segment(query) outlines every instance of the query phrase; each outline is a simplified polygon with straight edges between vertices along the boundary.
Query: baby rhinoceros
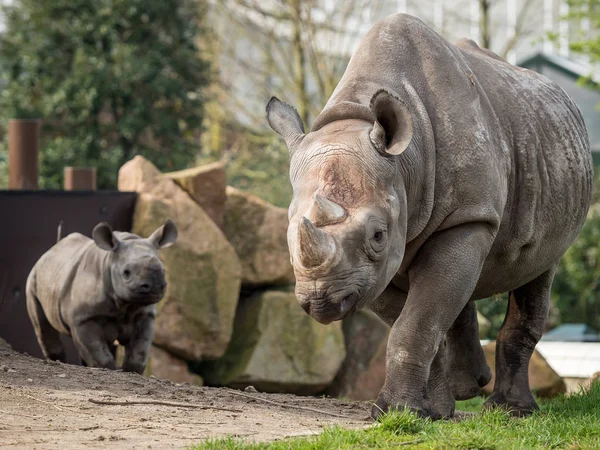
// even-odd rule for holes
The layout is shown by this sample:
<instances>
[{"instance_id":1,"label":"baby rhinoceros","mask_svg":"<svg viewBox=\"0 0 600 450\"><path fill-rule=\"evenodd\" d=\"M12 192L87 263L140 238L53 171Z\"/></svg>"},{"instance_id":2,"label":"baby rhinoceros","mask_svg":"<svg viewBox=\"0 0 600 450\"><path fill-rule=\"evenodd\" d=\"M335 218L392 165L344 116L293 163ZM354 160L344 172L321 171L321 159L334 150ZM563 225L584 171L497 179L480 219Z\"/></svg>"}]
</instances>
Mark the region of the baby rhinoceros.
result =
<instances>
[{"instance_id":1,"label":"baby rhinoceros","mask_svg":"<svg viewBox=\"0 0 600 450\"><path fill-rule=\"evenodd\" d=\"M156 305L164 296L166 284L164 267L158 256L157 250L172 245L177 240L177 228L172 221L168 220L148 238L125 232L114 232L107 223L100 223L94 228L91 239L79 233L73 233L58 242L38 260L29 275L26 288L27 308L39 343L46 358L65 362L65 352L60 339L60 333L71 336L82 359L87 366L115 369L116 340L126 348L122 370L141 373L145 370L153 334Z\"/></svg>"}]
</instances>

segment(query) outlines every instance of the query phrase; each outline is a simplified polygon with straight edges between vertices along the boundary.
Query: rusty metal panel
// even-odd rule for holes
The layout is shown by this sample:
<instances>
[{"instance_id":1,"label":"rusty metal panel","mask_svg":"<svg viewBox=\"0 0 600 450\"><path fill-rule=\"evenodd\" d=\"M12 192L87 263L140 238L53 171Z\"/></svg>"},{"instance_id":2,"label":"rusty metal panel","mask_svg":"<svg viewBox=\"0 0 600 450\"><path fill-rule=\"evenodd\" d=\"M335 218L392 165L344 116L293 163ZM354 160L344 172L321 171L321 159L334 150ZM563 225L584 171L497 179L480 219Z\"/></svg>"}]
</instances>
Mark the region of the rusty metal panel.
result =
<instances>
[{"instance_id":1,"label":"rusty metal panel","mask_svg":"<svg viewBox=\"0 0 600 450\"><path fill-rule=\"evenodd\" d=\"M97 179L97 172L95 167L64 167L64 190L69 191L96 191Z\"/></svg>"},{"instance_id":2,"label":"rusty metal panel","mask_svg":"<svg viewBox=\"0 0 600 450\"><path fill-rule=\"evenodd\" d=\"M36 119L14 119L9 121L8 128L8 162L9 175L8 185L9 189L38 189L38 161L39 149L40 121Z\"/></svg>"},{"instance_id":3,"label":"rusty metal panel","mask_svg":"<svg viewBox=\"0 0 600 450\"><path fill-rule=\"evenodd\" d=\"M27 277L32 267L42 254L56 243L58 225L63 220L62 237L75 231L90 236L94 226L101 221L106 221L117 231L130 231L137 193L131 192L96 192L34 191L0 190L0 337L6 340L15 350L39 357L43 357L26 310L25 287ZM80 364L78 355L70 338L64 337L68 363Z\"/></svg>"}]
</instances>

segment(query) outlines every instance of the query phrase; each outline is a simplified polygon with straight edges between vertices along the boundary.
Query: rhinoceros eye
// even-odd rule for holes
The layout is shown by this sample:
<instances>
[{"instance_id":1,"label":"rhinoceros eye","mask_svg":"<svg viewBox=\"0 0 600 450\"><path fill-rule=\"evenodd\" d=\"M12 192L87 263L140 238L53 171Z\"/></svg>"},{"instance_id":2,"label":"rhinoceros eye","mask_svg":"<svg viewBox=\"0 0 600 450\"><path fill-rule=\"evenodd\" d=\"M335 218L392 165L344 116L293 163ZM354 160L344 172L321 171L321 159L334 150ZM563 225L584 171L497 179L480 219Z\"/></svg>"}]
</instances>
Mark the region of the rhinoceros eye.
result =
<instances>
[{"instance_id":1,"label":"rhinoceros eye","mask_svg":"<svg viewBox=\"0 0 600 450\"><path fill-rule=\"evenodd\" d=\"M125 278L129 278L131 274L131 272L127 269L125 269L123 273L123 274Z\"/></svg>"},{"instance_id":2,"label":"rhinoceros eye","mask_svg":"<svg viewBox=\"0 0 600 450\"><path fill-rule=\"evenodd\" d=\"M379 230L380 231L376 231L373 237L373 239L377 242L381 242L383 239L384 235L383 231Z\"/></svg>"}]
</instances>

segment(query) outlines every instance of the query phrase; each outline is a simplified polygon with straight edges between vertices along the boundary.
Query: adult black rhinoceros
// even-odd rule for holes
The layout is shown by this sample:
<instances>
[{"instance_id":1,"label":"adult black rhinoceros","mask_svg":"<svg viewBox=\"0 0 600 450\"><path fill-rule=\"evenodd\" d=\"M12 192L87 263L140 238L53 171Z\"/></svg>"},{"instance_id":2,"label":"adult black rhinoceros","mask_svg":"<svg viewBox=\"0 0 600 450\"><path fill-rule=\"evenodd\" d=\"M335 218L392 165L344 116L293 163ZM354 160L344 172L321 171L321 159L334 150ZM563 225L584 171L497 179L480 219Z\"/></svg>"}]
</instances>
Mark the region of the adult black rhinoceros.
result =
<instances>
[{"instance_id":1,"label":"adult black rhinoceros","mask_svg":"<svg viewBox=\"0 0 600 450\"><path fill-rule=\"evenodd\" d=\"M553 82L534 72L514 66L467 39L452 45L414 17L396 14L376 24L362 41L335 91L307 135L296 110L273 97L267 106L267 117L272 128L284 138L291 153L292 201L289 210L288 243L297 281L296 294L301 306L320 323L339 320L363 306L376 311L391 327L387 356L386 380L373 411L374 417L386 409L406 406L433 418L453 415L455 398L473 397L491 376L478 341L475 300L510 291L508 311L497 341L495 388L486 405L503 405L520 415L538 408L528 385L528 361L543 331L556 264L579 232L589 207L593 173L585 122L573 100Z\"/></svg>"}]
</instances>

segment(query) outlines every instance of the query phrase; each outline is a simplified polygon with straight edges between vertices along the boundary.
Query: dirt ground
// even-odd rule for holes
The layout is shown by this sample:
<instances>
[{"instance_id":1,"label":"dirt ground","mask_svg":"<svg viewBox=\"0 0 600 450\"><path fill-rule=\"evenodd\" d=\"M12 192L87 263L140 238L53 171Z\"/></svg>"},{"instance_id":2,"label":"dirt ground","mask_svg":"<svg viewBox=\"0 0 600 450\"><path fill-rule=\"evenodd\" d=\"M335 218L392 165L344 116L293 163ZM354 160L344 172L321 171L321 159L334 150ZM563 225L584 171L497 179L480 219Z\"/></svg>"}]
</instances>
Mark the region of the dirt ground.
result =
<instances>
[{"instance_id":1,"label":"dirt ground","mask_svg":"<svg viewBox=\"0 0 600 450\"><path fill-rule=\"evenodd\" d=\"M134 374L48 362L0 347L0 447L20 449L111 448L183 448L207 438L231 435L254 441L265 441L318 433L326 426L336 424L348 427L370 427L368 403L344 402L328 398L301 397L290 395L235 391L230 389L201 387L148 378ZM89 400L108 402L153 401L184 404L190 407L150 404L111 405L93 403ZM283 403L286 407L271 404L242 395ZM317 409L331 414L290 408L290 406Z\"/></svg>"}]
</instances>

